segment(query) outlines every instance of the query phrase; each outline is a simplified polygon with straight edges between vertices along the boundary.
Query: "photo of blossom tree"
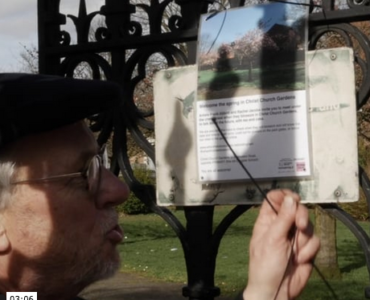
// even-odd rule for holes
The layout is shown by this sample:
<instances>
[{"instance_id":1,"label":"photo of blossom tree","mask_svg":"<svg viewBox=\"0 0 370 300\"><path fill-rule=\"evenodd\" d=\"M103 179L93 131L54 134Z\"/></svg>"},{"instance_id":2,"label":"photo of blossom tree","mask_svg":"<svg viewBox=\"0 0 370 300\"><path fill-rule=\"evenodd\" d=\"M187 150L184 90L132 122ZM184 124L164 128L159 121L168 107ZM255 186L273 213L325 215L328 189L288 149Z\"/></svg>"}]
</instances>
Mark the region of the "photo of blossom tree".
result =
<instances>
[{"instance_id":1,"label":"photo of blossom tree","mask_svg":"<svg viewBox=\"0 0 370 300\"><path fill-rule=\"evenodd\" d=\"M236 96L273 93L305 89L305 52L307 8L300 1L295 4L279 2L223 11L212 15L204 15L201 20L198 48L198 100L228 98Z\"/></svg>"}]
</instances>

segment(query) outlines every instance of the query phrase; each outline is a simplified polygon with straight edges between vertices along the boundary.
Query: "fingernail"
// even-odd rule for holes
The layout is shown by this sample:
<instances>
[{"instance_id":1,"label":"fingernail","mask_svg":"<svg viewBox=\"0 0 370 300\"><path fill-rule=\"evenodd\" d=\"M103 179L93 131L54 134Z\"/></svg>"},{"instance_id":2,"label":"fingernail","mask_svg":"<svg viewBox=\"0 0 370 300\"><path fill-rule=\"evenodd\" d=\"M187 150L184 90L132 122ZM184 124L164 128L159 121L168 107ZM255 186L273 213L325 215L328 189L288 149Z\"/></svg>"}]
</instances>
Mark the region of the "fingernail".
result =
<instances>
[{"instance_id":1,"label":"fingernail","mask_svg":"<svg viewBox=\"0 0 370 300\"><path fill-rule=\"evenodd\" d=\"M283 204L284 208L291 209L293 209L295 204L294 199L290 196L285 196L284 199Z\"/></svg>"}]
</instances>

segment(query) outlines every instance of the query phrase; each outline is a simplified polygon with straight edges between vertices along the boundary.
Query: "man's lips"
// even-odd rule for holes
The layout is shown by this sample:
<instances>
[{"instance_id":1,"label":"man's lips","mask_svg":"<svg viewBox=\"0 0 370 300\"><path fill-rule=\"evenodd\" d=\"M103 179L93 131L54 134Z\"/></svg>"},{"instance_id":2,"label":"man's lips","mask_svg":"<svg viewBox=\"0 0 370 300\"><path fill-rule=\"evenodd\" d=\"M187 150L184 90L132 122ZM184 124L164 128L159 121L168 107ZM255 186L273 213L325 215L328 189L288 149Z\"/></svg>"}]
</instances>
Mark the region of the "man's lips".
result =
<instances>
[{"instance_id":1,"label":"man's lips","mask_svg":"<svg viewBox=\"0 0 370 300\"><path fill-rule=\"evenodd\" d=\"M112 228L112 229L107 232L107 238L111 241L115 243L120 243L122 241L123 237L123 232L120 226L118 225L117 225Z\"/></svg>"}]
</instances>

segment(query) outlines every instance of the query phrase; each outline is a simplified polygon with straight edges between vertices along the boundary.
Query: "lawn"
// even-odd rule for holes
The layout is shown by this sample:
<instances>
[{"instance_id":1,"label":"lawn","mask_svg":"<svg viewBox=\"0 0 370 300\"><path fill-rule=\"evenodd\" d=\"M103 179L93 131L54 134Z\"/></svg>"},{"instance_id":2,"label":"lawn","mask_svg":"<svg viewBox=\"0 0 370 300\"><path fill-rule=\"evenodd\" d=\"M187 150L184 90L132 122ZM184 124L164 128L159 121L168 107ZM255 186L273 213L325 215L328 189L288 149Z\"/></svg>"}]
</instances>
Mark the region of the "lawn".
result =
<instances>
[{"instance_id":1,"label":"lawn","mask_svg":"<svg viewBox=\"0 0 370 300\"><path fill-rule=\"evenodd\" d=\"M150 277L165 281L186 283L186 272L182 249L179 241L169 226L159 217L155 215L141 215L137 216L124 216L121 220L126 235L124 244L119 247L122 258L122 271L135 272ZM242 289L247 281L248 251L248 245L253 224L258 212L258 209L252 209L239 218L228 230L221 243L218 256L215 280L217 285L221 288L223 294L233 294ZM338 260L342 275L342 280L329 280L329 284L333 287L337 294L339 299L353 300L364 299L364 288L370 284L364 256L358 242L348 229L338 221L337 227ZM305 300L323 300L334 299L322 281L317 276L313 276L303 295L298 299ZM215 207L214 224L218 224L230 209L230 207ZM173 212L184 225L184 215L182 211ZM368 223L360 223L368 229Z\"/></svg>"},{"instance_id":2,"label":"lawn","mask_svg":"<svg viewBox=\"0 0 370 300\"><path fill-rule=\"evenodd\" d=\"M198 81L198 89L202 90L208 88L212 90L228 90L237 88L256 89L264 90L265 92L270 91L276 91L299 90L305 88L305 70L304 65L293 65L277 66L261 69L256 67L252 71L252 81L248 81L249 70L243 70L245 69L222 72L218 72L211 70L200 71Z\"/></svg>"}]
</instances>

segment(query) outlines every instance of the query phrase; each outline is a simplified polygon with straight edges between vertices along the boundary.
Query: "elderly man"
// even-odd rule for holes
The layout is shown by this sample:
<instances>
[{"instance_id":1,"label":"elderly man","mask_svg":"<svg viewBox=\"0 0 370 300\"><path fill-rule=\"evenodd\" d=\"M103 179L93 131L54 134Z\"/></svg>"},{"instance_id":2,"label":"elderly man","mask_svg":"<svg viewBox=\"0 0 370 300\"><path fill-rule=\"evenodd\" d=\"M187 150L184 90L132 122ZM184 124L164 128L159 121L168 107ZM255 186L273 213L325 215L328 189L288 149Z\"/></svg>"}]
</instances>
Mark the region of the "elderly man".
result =
<instances>
[{"instance_id":1,"label":"elderly man","mask_svg":"<svg viewBox=\"0 0 370 300\"><path fill-rule=\"evenodd\" d=\"M8 291L37 291L40 299L71 299L90 283L112 275L119 268L119 256L116 246L122 239L122 233L114 207L127 199L129 191L126 185L104 167L100 149L90 131L81 119L90 115L113 107L120 102L120 88L113 84L101 82L83 81L47 76L15 75L2 75L0 79L1 139L1 185L2 189L0 227L0 290L3 294Z\"/></svg>"},{"instance_id":2,"label":"elderly man","mask_svg":"<svg viewBox=\"0 0 370 300\"><path fill-rule=\"evenodd\" d=\"M127 199L129 191L126 185L104 167L103 149L98 146L92 134L82 119L91 115L120 106L121 91L119 86L106 82L77 80L50 76L15 74L2 74L0 80L0 294L12 291L37 291L39 299L67 300L74 299L83 288L96 281L113 275L119 266L119 255L116 248L123 236L114 207ZM272 300L278 292L278 299L292 299L300 293L307 281L312 267L310 262L318 250L319 244L313 233L306 208L298 203L300 197L288 191L276 191L269 194L269 198L280 214L275 215L269 207L263 205L252 236L249 283L244 293L245 300L261 299ZM298 229L294 252L290 257L291 245L290 229L294 226Z\"/></svg>"}]
</instances>

